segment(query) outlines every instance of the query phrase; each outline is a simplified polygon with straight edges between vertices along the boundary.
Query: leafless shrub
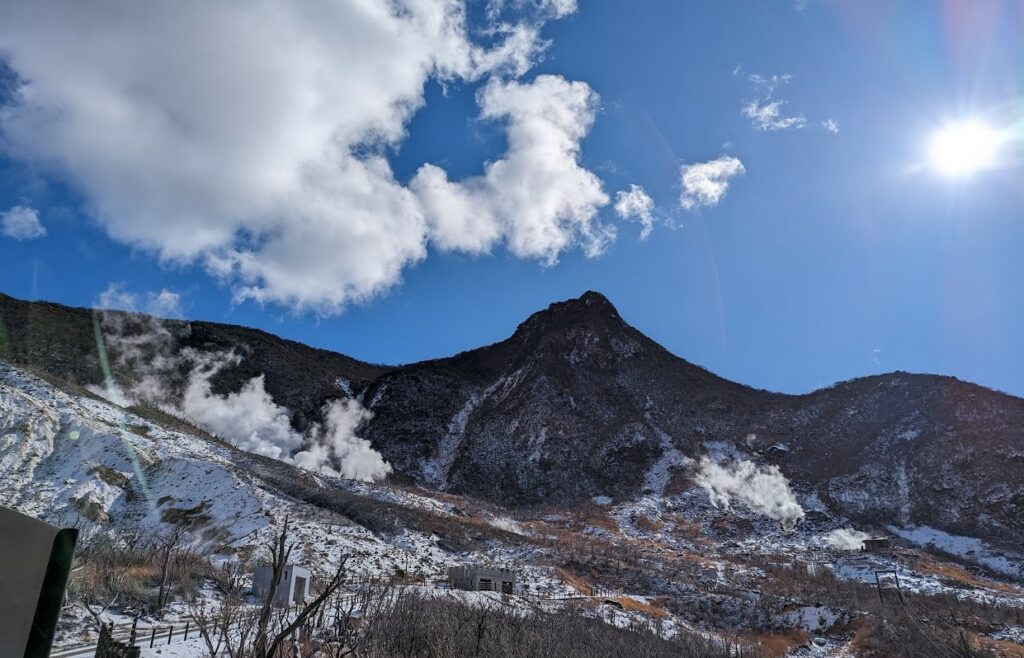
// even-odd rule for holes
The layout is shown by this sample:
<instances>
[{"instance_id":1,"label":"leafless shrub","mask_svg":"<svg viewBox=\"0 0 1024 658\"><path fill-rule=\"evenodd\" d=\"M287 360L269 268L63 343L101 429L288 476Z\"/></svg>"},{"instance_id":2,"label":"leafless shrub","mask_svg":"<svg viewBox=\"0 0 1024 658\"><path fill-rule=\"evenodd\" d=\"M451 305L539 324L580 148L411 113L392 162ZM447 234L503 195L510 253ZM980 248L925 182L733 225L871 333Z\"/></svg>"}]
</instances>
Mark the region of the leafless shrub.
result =
<instances>
[{"instance_id":1,"label":"leafless shrub","mask_svg":"<svg viewBox=\"0 0 1024 658\"><path fill-rule=\"evenodd\" d=\"M344 558L329 578L320 582L315 591L313 601L291 608L276 607L274 603L278 585L295 545L289 538L289 523L286 518L280 533L267 548L272 574L271 585L256 610L247 604L238 568L226 567L216 570L214 579L223 592L220 605L215 608L205 600L194 598L189 603L189 614L205 644L209 655L213 657L226 653L230 658L261 658L305 655L300 650L316 620L323 621L323 612L344 581L345 563Z\"/></svg>"},{"instance_id":2,"label":"leafless shrub","mask_svg":"<svg viewBox=\"0 0 1024 658\"><path fill-rule=\"evenodd\" d=\"M391 595L383 607L366 615L355 644L355 655L366 658L457 658L482 655L511 658L531 655L589 658L595 655L626 655L644 658L677 657L717 658L722 657L761 658L756 649L748 646L729 645L682 633L668 640L646 628L619 628L598 619L570 611L552 612L535 611L527 613L491 604L467 604L450 597L426 597L406 593Z\"/></svg>"}]
</instances>

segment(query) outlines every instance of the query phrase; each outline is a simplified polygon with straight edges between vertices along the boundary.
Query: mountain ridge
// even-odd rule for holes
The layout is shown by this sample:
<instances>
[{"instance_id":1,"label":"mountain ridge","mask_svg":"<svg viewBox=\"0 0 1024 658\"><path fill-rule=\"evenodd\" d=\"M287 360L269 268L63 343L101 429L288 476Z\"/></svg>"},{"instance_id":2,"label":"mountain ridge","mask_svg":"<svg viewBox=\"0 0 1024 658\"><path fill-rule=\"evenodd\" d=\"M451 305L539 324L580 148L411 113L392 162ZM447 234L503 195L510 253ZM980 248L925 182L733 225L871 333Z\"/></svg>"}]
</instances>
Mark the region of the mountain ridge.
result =
<instances>
[{"instance_id":1,"label":"mountain ridge","mask_svg":"<svg viewBox=\"0 0 1024 658\"><path fill-rule=\"evenodd\" d=\"M880 525L924 525L1006 541L1020 541L1024 532L1024 399L946 376L896 372L848 380L803 394L776 393L733 382L675 355L627 323L605 296L590 290L578 298L555 303L525 319L507 339L448 357L397 366L377 366L252 330L213 323L160 322L181 331L179 349L238 351L240 358L213 378L218 392L234 391L255 376L264 375L268 394L290 411L293 426L302 430L320 422L324 401L354 396L373 414L358 430L395 467L395 479L514 505L568 503L600 495L624 498L679 489L693 483L698 458L751 459L778 465L797 487L843 515ZM0 298L4 336L0 356L82 384L100 383L90 311ZM57 311L75 320L55 324L44 319ZM21 316L7 310L20 304Z\"/></svg>"}]
</instances>

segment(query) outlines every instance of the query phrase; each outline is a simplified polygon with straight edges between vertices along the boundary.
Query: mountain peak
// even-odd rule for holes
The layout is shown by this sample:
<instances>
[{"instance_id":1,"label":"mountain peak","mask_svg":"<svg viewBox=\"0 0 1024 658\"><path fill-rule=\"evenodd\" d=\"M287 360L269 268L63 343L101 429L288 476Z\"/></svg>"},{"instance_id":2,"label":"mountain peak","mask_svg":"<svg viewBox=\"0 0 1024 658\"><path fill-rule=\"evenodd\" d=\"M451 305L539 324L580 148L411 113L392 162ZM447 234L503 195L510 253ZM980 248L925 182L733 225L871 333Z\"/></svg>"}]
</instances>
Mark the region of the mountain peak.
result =
<instances>
[{"instance_id":1,"label":"mountain peak","mask_svg":"<svg viewBox=\"0 0 1024 658\"><path fill-rule=\"evenodd\" d=\"M517 328L516 335L547 333L580 324L598 325L618 328L626 325L614 305L601 293L588 290L579 297L551 304L545 309L533 314Z\"/></svg>"},{"instance_id":2,"label":"mountain peak","mask_svg":"<svg viewBox=\"0 0 1024 658\"><path fill-rule=\"evenodd\" d=\"M588 290L579 297L553 303L543 310L536 313L532 317L542 316L555 317L570 317L576 319L582 319L586 317L610 317L621 320L616 308L604 295L596 291Z\"/></svg>"}]
</instances>

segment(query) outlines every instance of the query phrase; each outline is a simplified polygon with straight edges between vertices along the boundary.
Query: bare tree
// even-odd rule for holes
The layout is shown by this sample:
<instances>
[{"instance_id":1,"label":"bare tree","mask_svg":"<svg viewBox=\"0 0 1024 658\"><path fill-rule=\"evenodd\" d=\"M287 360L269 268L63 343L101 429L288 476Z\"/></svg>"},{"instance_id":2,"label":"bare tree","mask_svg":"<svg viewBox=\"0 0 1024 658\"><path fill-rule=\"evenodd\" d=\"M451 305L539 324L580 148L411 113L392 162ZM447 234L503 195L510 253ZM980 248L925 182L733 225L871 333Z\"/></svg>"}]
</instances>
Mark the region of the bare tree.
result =
<instances>
[{"instance_id":1,"label":"bare tree","mask_svg":"<svg viewBox=\"0 0 1024 658\"><path fill-rule=\"evenodd\" d=\"M267 547L271 563L271 583L254 614L246 604L239 572L233 568L214 570L214 578L225 594L215 615L200 602L195 602L190 609L190 616L195 622L211 656L224 652L231 658L268 658L282 651L286 642L311 621L321 618L326 605L337 592L344 581L346 558L342 559L330 577L326 579L311 602L303 604L298 610L275 606L275 596L295 545L290 539L290 522L286 518L282 530Z\"/></svg>"},{"instance_id":2,"label":"bare tree","mask_svg":"<svg viewBox=\"0 0 1024 658\"><path fill-rule=\"evenodd\" d=\"M128 579L126 572L119 564L124 558L124 549L115 542L108 533L97 529L81 526L71 571L72 575L68 587L68 600L73 602L83 609L90 615L97 630L103 623L101 616L116 605L126 587Z\"/></svg>"},{"instance_id":3,"label":"bare tree","mask_svg":"<svg viewBox=\"0 0 1024 658\"><path fill-rule=\"evenodd\" d=\"M168 582L173 560L177 557L178 553L185 548L187 537L187 531L180 525L175 524L155 540L154 545L155 552L158 562L160 577L158 595L156 603L156 615L161 615L168 601L169 593Z\"/></svg>"},{"instance_id":4,"label":"bare tree","mask_svg":"<svg viewBox=\"0 0 1024 658\"><path fill-rule=\"evenodd\" d=\"M254 658L264 658L274 655L285 640L317 613L324 604L340 587L344 580L347 557L341 559L334 574L325 584L320 594L302 608L291 622L287 624L287 619L280 625L276 633L268 633L268 624L273 603L284 569L288 562L295 544L288 539L289 521L286 517L281 533L270 548L272 560L272 580L258 618L256 642L253 653Z\"/></svg>"}]
</instances>

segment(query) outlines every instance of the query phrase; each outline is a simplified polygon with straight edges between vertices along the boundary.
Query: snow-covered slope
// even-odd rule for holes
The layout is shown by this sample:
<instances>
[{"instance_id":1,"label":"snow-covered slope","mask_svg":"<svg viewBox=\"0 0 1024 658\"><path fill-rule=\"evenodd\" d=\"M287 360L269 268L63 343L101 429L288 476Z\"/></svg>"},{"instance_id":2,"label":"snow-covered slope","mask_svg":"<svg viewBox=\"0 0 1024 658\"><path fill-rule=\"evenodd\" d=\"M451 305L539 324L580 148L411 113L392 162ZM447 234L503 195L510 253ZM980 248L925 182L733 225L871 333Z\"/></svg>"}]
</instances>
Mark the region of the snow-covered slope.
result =
<instances>
[{"instance_id":1,"label":"snow-covered slope","mask_svg":"<svg viewBox=\"0 0 1024 658\"><path fill-rule=\"evenodd\" d=\"M187 527L196 540L215 550L261 546L288 516L304 551L317 554L317 561L334 562L343 554L354 556L351 566L355 575L380 576L409 561L407 553L415 550L417 564L437 577L453 559L433 549L428 536L411 530L387 541L341 515L292 498L253 472L249 456L200 434L171 429L81 391L74 394L0 362L0 478L0 503L33 516L67 524L112 526L127 534L140 529L153 536L177 524ZM282 463L280 467L325 488L341 488L342 481L310 476ZM404 494L406 504L417 504Z\"/></svg>"},{"instance_id":2,"label":"snow-covered slope","mask_svg":"<svg viewBox=\"0 0 1024 658\"><path fill-rule=\"evenodd\" d=\"M850 522L830 511L810 488L791 488L785 477L751 450L718 441L701 446L713 461L701 463L676 455L647 473L657 491L616 500L603 496L573 504L532 509L509 508L455 494L397 484L357 482L311 473L280 461L247 453L174 419L144 410L129 411L63 382L48 380L0 361L0 504L49 520L154 536L177 524L189 530L194 539L224 559L262 549L287 516L298 542L296 560L325 571L346 555L351 577L386 579L409 574L437 595L451 595L439 587L449 566L482 562L515 566L528 597L505 602L497 593L459 594L525 610L572 605L618 625L646 624L667 635L680 628L722 637L753 630L763 633L807 632L822 636L828 647L849 644L849 621L862 612L838 599L823 599L831 581L802 583L787 576L780 587L777 573L795 572L798 565L813 578L825 573L870 589L876 570L896 569L905 590L1007 606L1024 606L1024 590L911 547L880 555L850 551L830 538ZM1022 556L922 528L892 527L892 533L941 548L1013 577ZM688 469L694 480L670 476L672 469Z\"/></svg>"}]
</instances>

